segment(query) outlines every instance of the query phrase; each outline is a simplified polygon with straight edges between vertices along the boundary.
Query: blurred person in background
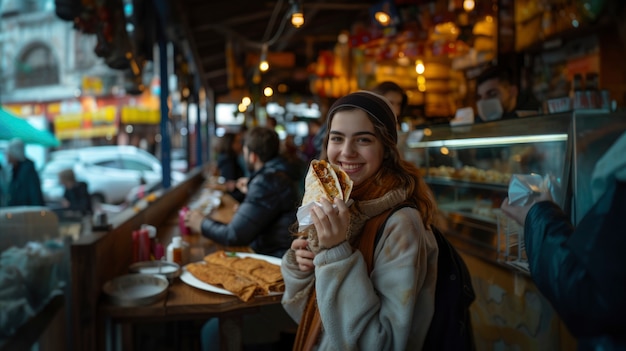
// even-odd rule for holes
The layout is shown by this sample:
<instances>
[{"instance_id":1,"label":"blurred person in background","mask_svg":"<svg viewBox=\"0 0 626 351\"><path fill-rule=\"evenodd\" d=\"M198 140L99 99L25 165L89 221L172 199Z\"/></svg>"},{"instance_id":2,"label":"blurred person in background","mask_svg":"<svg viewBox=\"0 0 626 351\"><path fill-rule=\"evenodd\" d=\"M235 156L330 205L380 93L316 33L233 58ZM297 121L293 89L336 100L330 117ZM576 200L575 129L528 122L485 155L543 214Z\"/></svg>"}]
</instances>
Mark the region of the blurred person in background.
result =
<instances>
[{"instance_id":1,"label":"blurred person in background","mask_svg":"<svg viewBox=\"0 0 626 351\"><path fill-rule=\"evenodd\" d=\"M33 161L25 157L25 147L22 139L12 139L9 144L6 153L8 161L12 168L11 180L9 184L8 201L8 206L43 206L45 205L41 187L41 182Z\"/></svg>"},{"instance_id":2,"label":"blurred person in background","mask_svg":"<svg viewBox=\"0 0 626 351\"><path fill-rule=\"evenodd\" d=\"M401 122L402 114L406 108L408 104L408 97L405 91L397 84L391 81L385 81L380 83L372 89L372 91L387 98L397 119L397 128L401 130Z\"/></svg>"},{"instance_id":3,"label":"blurred person in background","mask_svg":"<svg viewBox=\"0 0 626 351\"><path fill-rule=\"evenodd\" d=\"M276 132L266 127L255 127L247 133L243 150L244 157L252 174L246 184L239 185L246 198L239 205L230 223L220 223L205 217L201 211L197 210L189 211L186 217L187 225L193 230L223 246L250 246L256 253L279 257L290 247L291 239L288 227L294 222L296 210L300 200L297 196L296 184L291 177L286 163L279 153L280 141Z\"/></svg>"},{"instance_id":4,"label":"blurred person in background","mask_svg":"<svg viewBox=\"0 0 626 351\"><path fill-rule=\"evenodd\" d=\"M321 148L316 144L317 139L316 138L320 130L321 126L321 121L318 119L310 119L307 123L308 129L308 133L301 146L301 150L305 161L308 164L311 160L316 159L319 155Z\"/></svg>"},{"instance_id":5,"label":"blurred person in background","mask_svg":"<svg viewBox=\"0 0 626 351\"><path fill-rule=\"evenodd\" d=\"M476 105L478 114L480 118L475 121L480 122L485 122L503 119L508 119L533 115L537 115L540 111L541 105L532 94L528 94L524 92L520 92L513 78L513 73L511 69L501 66L491 66L483 71L476 79Z\"/></svg>"},{"instance_id":6,"label":"blurred person in background","mask_svg":"<svg viewBox=\"0 0 626 351\"><path fill-rule=\"evenodd\" d=\"M217 149L217 167L220 176L224 178L225 183L224 184L225 190L239 202L243 201L245 195L235 186L238 179L245 177L247 173L242 166L239 159L242 154L243 145L242 140L242 133L226 132L220 139Z\"/></svg>"},{"instance_id":7,"label":"blurred person in background","mask_svg":"<svg viewBox=\"0 0 626 351\"><path fill-rule=\"evenodd\" d=\"M408 104L408 97L404 89L397 84L391 81L383 81L373 88L372 91L386 98L390 104L393 112L396 117L397 121L396 127L398 131L398 145L401 149L405 145L408 134L407 132L403 132L402 125L402 120L403 114Z\"/></svg>"},{"instance_id":8,"label":"blurred person in background","mask_svg":"<svg viewBox=\"0 0 626 351\"><path fill-rule=\"evenodd\" d=\"M551 303L573 336L578 338L578 350L626 350L626 298L626 257L623 252L626 242L623 220L626 216L626 160L623 156L626 151L626 133L624 133L596 164L592 173L591 188L593 206L586 213L575 228L568 215L554 202L548 192L543 192L526 205L511 205L506 197L501 206L502 211L522 226L531 276L540 291Z\"/></svg>"},{"instance_id":9,"label":"blurred person in background","mask_svg":"<svg viewBox=\"0 0 626 351\"><path fill-rule=\"evenodd\" d=\"M308 163L305 156L300 151L294 140L294 135L288 134L282 144L281 156L287 164L289 176L296 182L298 189L298 198L302 197L304 193L304 181L308 166Z\"/></svg>"},{"instance_id":10,"label":"blurred person in background","mask_svg":"<svg viewBox=\"0 0 626 351\"><path fill-rule=\"evenodd\" d=\"M86 183L77 181L74 173L72 169L65 169L59 173L59 181L65 189L62 201L62 209L74 212L78 212L82 215L87 215L92 213L92 208L90 195L88 192L88 188Z\"/></svg>"}]
</instances>

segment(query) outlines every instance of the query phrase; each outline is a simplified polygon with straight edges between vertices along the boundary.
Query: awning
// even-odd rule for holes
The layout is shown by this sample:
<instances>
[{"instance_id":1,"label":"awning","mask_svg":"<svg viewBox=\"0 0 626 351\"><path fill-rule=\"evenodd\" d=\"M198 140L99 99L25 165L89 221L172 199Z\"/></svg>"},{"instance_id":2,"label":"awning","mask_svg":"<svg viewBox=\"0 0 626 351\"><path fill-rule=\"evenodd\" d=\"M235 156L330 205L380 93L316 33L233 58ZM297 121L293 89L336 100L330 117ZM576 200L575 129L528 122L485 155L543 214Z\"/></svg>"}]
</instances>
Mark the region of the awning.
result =
<instances>
[{"instance_id":1,"label":"awning","mask_svg":"<svg viewBox=\"0 0 626 351\"><path fill-rule=\"evenodd\" d=\"M37 129L34 127L24 119L20 118L1 108L0 109L0 140L9 140L15 138L20 138L25 144L39 144L44 146L55 147L60 145L59 140L53 135L47 131Z\"/></svg>"}]
</instances>

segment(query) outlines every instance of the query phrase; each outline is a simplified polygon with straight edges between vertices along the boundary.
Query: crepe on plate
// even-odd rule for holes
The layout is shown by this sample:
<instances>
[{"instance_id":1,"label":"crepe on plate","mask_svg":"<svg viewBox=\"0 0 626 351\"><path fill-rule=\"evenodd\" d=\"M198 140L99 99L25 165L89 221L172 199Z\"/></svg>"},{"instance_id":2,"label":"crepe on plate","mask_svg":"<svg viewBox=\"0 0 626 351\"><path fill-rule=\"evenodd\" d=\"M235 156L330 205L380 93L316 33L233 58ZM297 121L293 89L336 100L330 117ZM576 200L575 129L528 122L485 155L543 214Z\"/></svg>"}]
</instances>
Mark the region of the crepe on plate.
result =
<instances>
[{"instance_id":1,"label":"crepe on plate","mask_svg":"<svg viewBox=\"0 0 626 351\"><path fill-rule=\"evenodd\" d=\"M283 292L285 287L283 279L280 270L280 266L272 264L264 260L250 257L239 257L235 255L230 255L221 250L204 257L203 262L191 263L186 266L187 270L196 278L206 283L220 287L231 292L244 301L249 301L254 295L266 295L271 292Z\"/></svg>"},{"instance_id":2,"label":"crepe on plate","mask_svg":"<svg viewBox=\"0 0 626 351\"><path fill-rule=\"evenodd\" d=\"M313 202L317 202L324 198L332 202L337 197L345 201L348 201L353 186L353 182L346 173L337 166L330 163L324 160L312 160L305 179L305 191L302 203L304 205Z\"/></svg>"}]
</instances>

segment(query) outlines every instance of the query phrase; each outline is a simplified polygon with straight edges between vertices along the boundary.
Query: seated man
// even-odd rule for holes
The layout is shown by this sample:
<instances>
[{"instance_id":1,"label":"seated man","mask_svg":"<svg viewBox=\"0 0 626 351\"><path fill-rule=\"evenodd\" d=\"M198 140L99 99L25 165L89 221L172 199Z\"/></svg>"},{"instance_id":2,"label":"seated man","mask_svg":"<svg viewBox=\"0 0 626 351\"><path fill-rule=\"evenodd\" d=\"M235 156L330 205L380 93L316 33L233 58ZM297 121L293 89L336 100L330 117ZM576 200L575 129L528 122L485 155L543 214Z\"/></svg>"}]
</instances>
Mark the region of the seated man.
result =
<instances>
[{"instance_id":1,"label":"seated man","mask_svg":"<svg viewBox=\"0 0 626 351\"><path fill-rule=\"evenodd\" d=\"M84 182L78 182L72 169L66 169L58 173L59 181L63 186L65 190L63 197L62 204L63 210L78 212L82 215L91 214L92 212L91 200L86 183Z\"/></svg>"},{"instance_id":2,"label":"seated man","mask_svg":"<svg viewBox=\"0 0 626 351\"><path fill-rule=\"evenodd\" d=\"M288 169L283 159L279 157L279 138L275 131L264 127L259 127L250 130L246 137L243 152L245 160L251 172L250 177L244 189L246 195L230 223L220 223L204 217L201 211L189 211L185 219L188 227L219 244L227 246L250 246L256 253L281 257L290 246L292 239L289 228L296 220L296 210L300 200L297 196L297 186L288 174Z\"/></svg>"}]
</instances>

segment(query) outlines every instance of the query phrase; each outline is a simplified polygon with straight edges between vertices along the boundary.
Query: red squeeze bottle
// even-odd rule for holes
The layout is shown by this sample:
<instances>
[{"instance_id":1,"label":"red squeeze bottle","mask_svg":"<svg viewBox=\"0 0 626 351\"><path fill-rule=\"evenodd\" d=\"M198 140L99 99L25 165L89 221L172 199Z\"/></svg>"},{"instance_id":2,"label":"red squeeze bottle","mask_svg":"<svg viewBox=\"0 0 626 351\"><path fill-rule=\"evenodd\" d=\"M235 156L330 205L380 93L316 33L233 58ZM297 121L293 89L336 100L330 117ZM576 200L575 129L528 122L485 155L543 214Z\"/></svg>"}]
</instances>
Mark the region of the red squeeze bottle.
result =
<instances>
[{"instance_id":1,"label":"red squeeze bottle","mask_svg":"<svg viewBox=\"0 0 626 351\"><path fill-rule=\"evenodd\" d=\"M141 261L148 261L150 260L151 250L151 243L148 231L146 229L142 229L141 231L140 229L140 257Z\"/></svg>"},{"instance_id":2,"label":"red squeeze bottle","mask_svg":"<svg viewBox=\"0 0 626 351\"><path fill-rule=\"evenodd\" d=\"M132 232L132 262L138 262L139 260L139 231L136 230Z\"/></svg>"},{"instance_id":3,"label":"red squeeze bottle","mask_svg":"<svg viewBox=\"0 0 626 351\"><path fill-rule=\"evenodd\" d=\"M154 250L154 256L156 260L161 260L161 259L165 254L163 245L160 243L156 243Z\"/></svg>"},{"instance_id":4,"label":"red squeeze bottle","mask_svg":"<svg viewBox=\"0 0 626 351\"><path fill-rule=\"evenodd\" d=\"M185 225L185 217L189 210L190 209L186 206L185 206L180 209L179 214L179 226L180 234L183 235L189 235L191 232L190 228Z\"/></svg>"}]
</instances>

